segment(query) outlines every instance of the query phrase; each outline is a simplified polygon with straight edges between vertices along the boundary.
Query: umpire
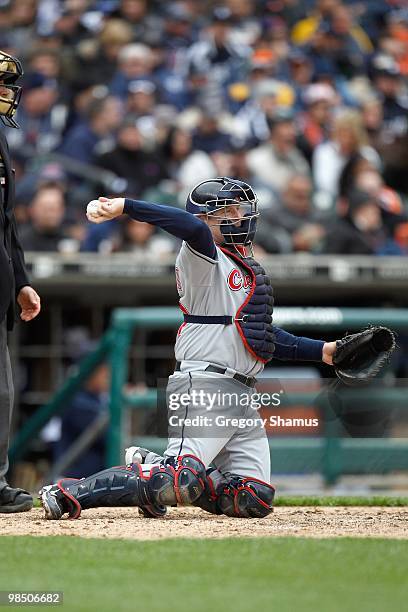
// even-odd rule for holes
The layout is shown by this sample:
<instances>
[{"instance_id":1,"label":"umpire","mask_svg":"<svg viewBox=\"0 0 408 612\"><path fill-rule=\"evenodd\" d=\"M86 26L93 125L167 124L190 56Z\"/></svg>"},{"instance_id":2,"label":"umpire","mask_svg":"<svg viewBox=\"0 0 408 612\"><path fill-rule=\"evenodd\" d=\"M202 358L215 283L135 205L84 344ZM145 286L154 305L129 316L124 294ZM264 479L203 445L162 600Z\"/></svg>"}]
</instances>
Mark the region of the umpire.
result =
<instances>
[{"instance_id":1,"label":"umpire","mask_svg":"<svg viewBox=\"0 0 408 612\"><path fill-rule=\"evenodd\" d=\"M8 470L8 449L11 417L14 398L13 382L7 343L7 331L12 329L15 317L16 301L21 309L21 320L29 321L36 317L40 311L40 298L33 288L29 286L24 260L24 254L19 241L13 212L14 198L14 173L12 169L7 141L3 130L0 130L0 297L0 513L6 513L26 511L32 509L33 501L31 495L22 489L8 486L5 476ZM20 61L0 50L0 117L4 125L18 129L18 125L13 118L21 96L21 87L14 84L23 73Z\"/></svg>"}]
</instances>

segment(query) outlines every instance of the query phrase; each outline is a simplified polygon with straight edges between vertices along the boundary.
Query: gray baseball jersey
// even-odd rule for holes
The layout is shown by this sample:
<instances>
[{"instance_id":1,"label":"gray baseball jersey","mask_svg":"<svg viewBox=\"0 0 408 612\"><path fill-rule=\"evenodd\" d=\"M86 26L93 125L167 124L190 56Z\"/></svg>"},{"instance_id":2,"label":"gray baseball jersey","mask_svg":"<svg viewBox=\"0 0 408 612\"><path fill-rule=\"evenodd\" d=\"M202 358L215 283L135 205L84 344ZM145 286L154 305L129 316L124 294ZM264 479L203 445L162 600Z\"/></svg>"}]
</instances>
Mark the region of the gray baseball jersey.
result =
<instances>
[{"instance_id":1,"label":"gray baseball jersey","mask_svg":"<svg viewBox=\"0 0 408 612\"><path fill-rule=\"evenodd\" d=\"M194 250L184 241L176 261L176 276L177 288L180 298L180 306L184 312L196 315L226 315L235 316L250 290L252 281L251 277L238 267L236 263L217 247L217 260L211 259ZM176 360L183 362L183 371L191 371L203 368L203 363L213 363L249 376L255 376L261 372L264 366L262 362L258 360L245 348L235 324L228 325L185 323L179 328L175 348Z\"/></svg>"}]
</instances>

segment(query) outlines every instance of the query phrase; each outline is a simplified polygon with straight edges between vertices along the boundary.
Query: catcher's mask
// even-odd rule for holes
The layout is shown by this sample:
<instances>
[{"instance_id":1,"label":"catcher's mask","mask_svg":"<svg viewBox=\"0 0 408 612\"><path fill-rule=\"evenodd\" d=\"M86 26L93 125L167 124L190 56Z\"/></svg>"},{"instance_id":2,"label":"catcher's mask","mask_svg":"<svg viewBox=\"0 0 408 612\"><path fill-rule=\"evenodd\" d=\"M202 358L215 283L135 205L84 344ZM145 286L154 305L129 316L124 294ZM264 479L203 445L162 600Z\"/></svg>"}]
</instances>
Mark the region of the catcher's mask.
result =
<instances>
[{"instance_id":1,"label":"catcher's mask","mask_svg":"<svg viewBox=\"0 0 408 612\"><path fill-rule=\"evenodd\" d=\"M21 96L21 87L14 84L23 74L22 66L19 60L0 50L0 117L4 124L10 127L19 128L18 124L13 118L17 109Z\"/></svg>"},{"instance_id":2,"label":"catcher's mask","mask_svg":"<svg viewBox=\"0 0 408 612\"><path fill-rule=\"evenodd\" d=\"M214 179L204 181L195 186L188 196L186 204L186 210L195 215L208 215L218 212L226 211L229 206L239 206L242 216L238 217L217 216L218 224L221 232L227 245L244 246L251 245L256 232L257 220L259 216L257 197L251 186L242 181L226 177L219 177Z\"/></svg>"}]
</instances>

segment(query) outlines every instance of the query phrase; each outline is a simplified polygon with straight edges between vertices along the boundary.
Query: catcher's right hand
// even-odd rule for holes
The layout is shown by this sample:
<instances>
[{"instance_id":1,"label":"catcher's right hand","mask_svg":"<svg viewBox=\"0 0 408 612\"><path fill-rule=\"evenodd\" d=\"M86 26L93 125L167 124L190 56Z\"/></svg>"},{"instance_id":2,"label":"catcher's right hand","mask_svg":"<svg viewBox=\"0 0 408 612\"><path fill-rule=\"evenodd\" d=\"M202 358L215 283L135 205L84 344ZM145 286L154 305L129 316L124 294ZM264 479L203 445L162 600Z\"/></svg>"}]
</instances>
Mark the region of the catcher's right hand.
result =
<instances>
[{"instance_id":1,"label":"catcher's right hand","mask_svg":"<svg viewBox=\"0 0 408 612\"><path fill-rule=\"evenodd\" d=\"M105 221L113 219L123 214L124 204L124 198L117 198L109 199L105 197L99 197L98 199L99 203L98 210L89 215L87 212L87 219L93 223L99 224Z\"/></svg>"},{"instance_id":2,"label":"catcher's right hand","mask_svg":"<svg viewBox=\"0 0 408 612\"><path fill-rule=\"evenodd\" d=\"M355 386L367 382L376 376L388 360L396 346L395 337L395 333L386 327L378 326L373 326L355 334L348 335L337 341L333 359L336 375L346 384L350 386Z\"/></svg>"}]
</instances>

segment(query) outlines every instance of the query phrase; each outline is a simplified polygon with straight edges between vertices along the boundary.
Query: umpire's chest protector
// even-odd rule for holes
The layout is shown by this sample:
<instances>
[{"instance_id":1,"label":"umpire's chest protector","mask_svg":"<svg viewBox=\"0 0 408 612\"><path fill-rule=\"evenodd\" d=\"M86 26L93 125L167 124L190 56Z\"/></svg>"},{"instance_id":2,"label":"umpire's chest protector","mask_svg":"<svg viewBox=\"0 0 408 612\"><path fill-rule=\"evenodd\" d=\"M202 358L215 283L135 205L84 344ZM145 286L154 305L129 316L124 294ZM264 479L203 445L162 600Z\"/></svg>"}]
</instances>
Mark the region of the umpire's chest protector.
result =
<instances>
[{"instance_id":1,"label":"umpire's chest protector","mask_svg":"<svg viewBox=\"0 0 408 612\"><path fill-rule=\"evenodd\" d=\"M250 290L245 300L238 310L235 316L235 325L246 348L256 359L266 363L272 359L274 351L274 335L272 322L273 306L274 302L273 291L270 280L262 266L251 257L242 258L227 249L222 248L223 253L236 262L252 279Z\"/></svg>"}]
</instances>

